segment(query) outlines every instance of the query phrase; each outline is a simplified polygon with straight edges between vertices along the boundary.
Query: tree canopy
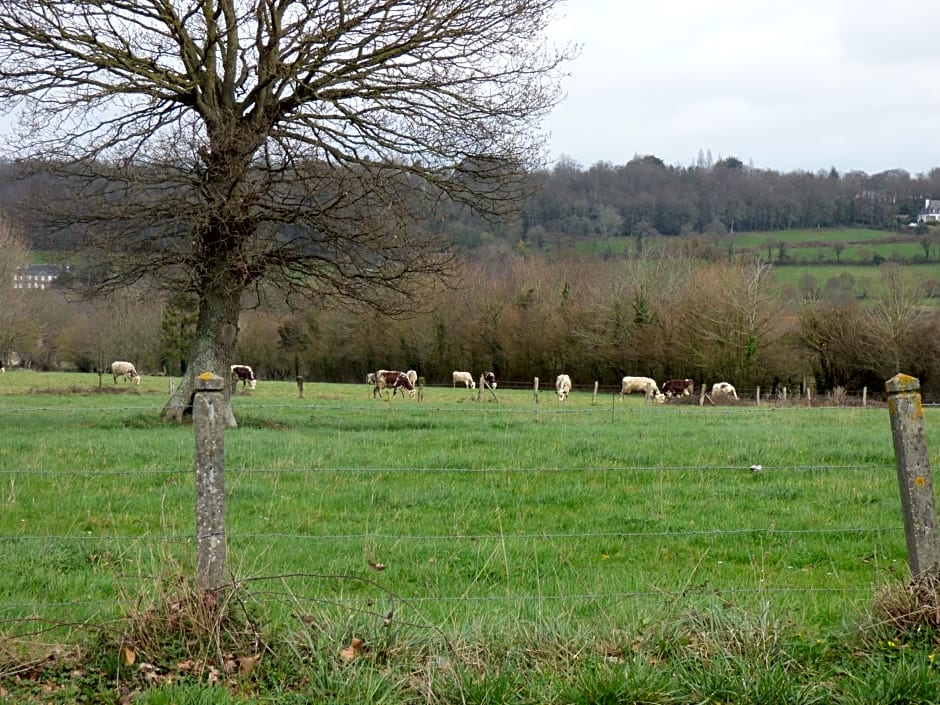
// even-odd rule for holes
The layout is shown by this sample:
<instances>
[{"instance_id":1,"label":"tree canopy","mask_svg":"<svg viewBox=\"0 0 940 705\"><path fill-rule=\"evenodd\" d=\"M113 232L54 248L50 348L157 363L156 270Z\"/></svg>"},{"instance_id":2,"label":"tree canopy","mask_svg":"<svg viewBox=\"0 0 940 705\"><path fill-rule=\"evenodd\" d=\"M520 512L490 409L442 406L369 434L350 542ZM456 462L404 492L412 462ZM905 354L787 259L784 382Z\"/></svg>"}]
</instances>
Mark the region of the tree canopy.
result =
<instances>
[{"instance_id":1,"label":"tree canopy","mask_svg":"<svg viewBox=\"0 0 940 705\"><path fill-rule=\"evenodd\" d=\"M323 300L354 300L392 312L415 305L414 290L446 276L449 260L435 225L436 207L453 202L496 216L519 199L525 171L539 163L544 139L538 121L559 100L558 71L572 51L549 47L542 35L557 0L221 0L119 0L112 2L61 0L8 0L0 17L0 101L21 118L19 136L8 156L64 174L63 187L30 206L31 214L76 239L101 263L93 287L103 291L145 279L195 294L200 305L189 374L165 411L178 415L187 405L195 372L226 373L244 294L266 283L278 287L289 297L312 294Z\"/></svg>"}]
</instances>

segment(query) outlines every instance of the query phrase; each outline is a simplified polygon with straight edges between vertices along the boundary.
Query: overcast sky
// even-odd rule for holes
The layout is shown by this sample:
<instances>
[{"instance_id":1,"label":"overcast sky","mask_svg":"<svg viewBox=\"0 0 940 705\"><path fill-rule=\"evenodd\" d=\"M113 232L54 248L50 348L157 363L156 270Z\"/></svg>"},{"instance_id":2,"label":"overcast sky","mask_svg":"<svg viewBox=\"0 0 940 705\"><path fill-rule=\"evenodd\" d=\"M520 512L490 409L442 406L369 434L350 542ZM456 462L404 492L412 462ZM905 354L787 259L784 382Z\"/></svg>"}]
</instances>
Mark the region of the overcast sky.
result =
<instances>
[{"instance_id":1,"label":"overcast sky","mask_svg":"<svg viewBox=\"0 0 940 705\"><path fill-rule=\"evenodd\" d=\"M701 149L716 159L732 155L753 166L784 172L836 168L841 174L855 169L872 174L897 167L916 175L940 166L940 0L662 0L566 0L548 36L556 43L574 42L582 46L579 58L569 64L564 86L567 96L543 126L550 131L549 158L570 157L586 168L601 160L622 165L637 155L653 154L671 165L692 165Z\"/></svg>"}]
</instances>

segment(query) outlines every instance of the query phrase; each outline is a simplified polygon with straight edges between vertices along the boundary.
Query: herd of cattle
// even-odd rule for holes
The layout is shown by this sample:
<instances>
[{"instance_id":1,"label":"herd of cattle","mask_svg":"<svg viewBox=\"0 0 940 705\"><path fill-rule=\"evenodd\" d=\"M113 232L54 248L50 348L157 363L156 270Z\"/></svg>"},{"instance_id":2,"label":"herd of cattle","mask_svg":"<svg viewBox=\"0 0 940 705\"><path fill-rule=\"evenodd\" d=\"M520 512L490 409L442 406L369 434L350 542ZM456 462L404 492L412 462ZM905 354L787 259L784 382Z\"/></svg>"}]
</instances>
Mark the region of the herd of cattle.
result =
<instances>
[{"instance_id":1,"label":"herd of cattle","mask_svg":"<svg viewBox=\"0 0 940 705\"><path fill-rule=\"evenodd\" d=\"M694 390L694 381L688 378L667 380L660 388L652 377L626 376L622 378L620 396L639 393L654 401L661 403L668 398L691 396ZM378 370L367 375L366 382L373 386L373 398L379 397L385 389L390 389L394 397L399 390L415 398L418 375L414 369L404 372L389 370ZM230 367L232 384L236 385L241 382L243 388L256 389L257 380L252 368L242 364L234 364ZM135 384L140 384L140 376L132 363L125 361L114 361L111 367L114 383L120 378ZM559 374L556 379L555 388L559 401L566 401L572 390L572 380L568 374ZM714 383L711 389L711 398L728 398L739 399L734 386L727 382ZM452 376L453 388L460 384L467 388L475 389L477 385L472 373L464 371L453 371ZM497 386L495 374L488 370L480 375L481 383L495 390Z\"/></svg>"},{"instance_id":2,"label":"herd of cattle","mask_svg":"<svg viewBox=\"0 0 940 705\"><path fill-rule=\"evenodd\" d=\"M115 385L120 377L126 382L130 382L139 386L141 378L133 363L125 361L114 361L111 366L112 375ZM234 386L241 382L243 387L247 387L255 390L257 381L252 368L248 365L234 364L230 368L231 380Z\"/></svg>"},{"instance_id":3,"label":"herd of cattle","mask_svg":"<svg viewBox=\"0 0 940 705\"><path fill-rule=\"evenodd\" d=\"M380 396L384 389L391 389L393 398L400 389L408 393L410 397L415 398L418 375L414 369L406 372L383 370L367 373L366 383L373 385L373 398ZM470 372L454 371L452 377L454 387L461 383L466 388L476 388L476 382ZM481 382L494 390L497 386L494 372L488 371L481 374Z\"/></svg>"},{"instance_id":4,"label":"herd of cattle","mask_svg":"<svg viewBox=\"0 0 940 705\"><path fill-rule=\"evenodd\" d=\"M694 382L691 378L677 379L672 379L665 382L660 389L654 379L647 377L624 376L622 380L620 396L635 393L643 393L653 400L660 403L664 402L667 398L691 396L694 390ZM738 399L735 387L727 382L714 383L711 389L711 398L729 398ZM560 400L563 400L562 393L560 387L565 385L570 392L570 380L567 375L559 375L556 387Z\"/></svg>"}]
</instances>

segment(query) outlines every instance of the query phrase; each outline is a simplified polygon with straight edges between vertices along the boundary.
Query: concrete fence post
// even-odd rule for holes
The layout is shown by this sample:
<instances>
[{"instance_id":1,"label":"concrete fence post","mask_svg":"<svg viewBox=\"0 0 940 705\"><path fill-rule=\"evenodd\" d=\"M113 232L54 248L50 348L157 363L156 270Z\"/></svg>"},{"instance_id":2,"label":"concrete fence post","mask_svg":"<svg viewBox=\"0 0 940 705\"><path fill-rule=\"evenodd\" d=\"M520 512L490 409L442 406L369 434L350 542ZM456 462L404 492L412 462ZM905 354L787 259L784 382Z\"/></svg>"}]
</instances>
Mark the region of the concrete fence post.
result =
<instances>
[{"instance_id":1,"label":"concrete fence post","mask_svg":"<svg viewBox=\"0 0 940 705\"><path fill-rule=\"evenodd\" d=\"M227 583L226 560L224 467L224 447L223 438L225 426L224 391L225 380L208 371L196 376L193 404L193 417L195 440L196 539L197 559L196 587L201 591L212 591L220 589Z\"/></svg>"},{"instance_id":2,"label":"concrete fence post","mask_svg":"<svg viewBox=\"0 0 940 705\"><path fill-rule=\"evenodd\" d=\"M912 574L916 576L929 572L937 572L940 567L940 544L938 540L938 526L926 438L925 423L921 398L919 379L900 373L886 382L886 389L904 522L909 564Z\"/></svg>"},{"instance_id":3,"label":"concrete fence post","mask_svg":"<svg viewBox=\"0 0 940 705\"><path fill-rule=\"evenodd\" d=\"M533 385L534 401L537 405L538 402L539 384L539 378L535 376Z\"/></svg>"},{"instance_id":4,"label":"concrete fence post","mask_svg":"<svg viewBox=\"0 0 940 705\"><path fill-rule=\"evenodd\" d=\"M594 384L594 388L592 396L592 405L596 404L596 399L598 391L599 385L599 381L596 380Z\"/></svg>"}]
</instances>

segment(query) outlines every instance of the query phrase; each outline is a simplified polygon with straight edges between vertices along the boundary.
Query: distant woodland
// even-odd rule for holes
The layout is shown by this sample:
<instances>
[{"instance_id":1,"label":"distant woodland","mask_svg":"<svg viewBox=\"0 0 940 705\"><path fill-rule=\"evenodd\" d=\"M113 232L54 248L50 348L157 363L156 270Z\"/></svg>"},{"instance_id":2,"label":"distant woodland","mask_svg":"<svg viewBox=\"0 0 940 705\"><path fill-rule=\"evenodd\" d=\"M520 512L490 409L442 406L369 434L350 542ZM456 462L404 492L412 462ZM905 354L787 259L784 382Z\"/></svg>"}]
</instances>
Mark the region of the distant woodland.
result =
<instances>
[{"instance_id":1,"label":"distant woodland","mask_svg":"<svg viewBox=\"0 0 940 705\"><path fill-rule=\"evenodd\" d=\"M817 173L801 172L782 173L751 168L732 156L711 164L708 156L701 156L697 165L689 167L668 166L655 156L644 156L622 165L600 162L586 169L572 162L561 161L551 169L532 175L537 191L527 201L521 218L513 230L488 229L473 221L459 221L449 225L454 242L471 248L485 243L489 237L510 237L536 248L567 238L631 236L640 239L654 235L678 236L696 233L723 234L739 232L863 226L891 231L913 223L927 198L940 198L940 168L916 177L900 169L869 175L862 172L839 173L835 168Z\"/></svg>"},{"instance_id":2,"label":"distant woodland","mask_svg":"<svg viewBox=\"0 0 940 705\"><path fill-rule=\"evenodd\" d=\"M752 168L733 156L712 163L710 155L702 153L694 166L669 166L656 156L637 157L622 166L600 161L587 169L568 159L531 175L531 194L521 205L517 218L492 223L456 209L440 226L454 246L468 251L500 241L537 249L587 238L675 236L815 228L860 227L898 231L915 221L927 198L940 198L940 167L927 174L912 175L900 168L871 175L861 172L840 173L834 168L818 172L780 172ZM0 164L0 211L8 211L20 199L55 187L55 183L16 183L9 180L16 167ZM53 238L35 230L27 234L32 248L61 250L69 244L61 231Z\"/></svg>"},{"instance_id":3,"label":"distant woodland","mask_svg":"<svg viewBox=\"0 0 940 705\"><path fill-rule=\"evenodd\" d=\"M741 390L796 388L806 379L820 392L839 389L883 391L884 380L900 371L920 377L928 396L940 397L940 319L929 290L904 267L890 262L870 269L874 285L861 301L848 274L815 283L811 297L797 287L780 287L772 257L728 258L728 244L749 231L859 227L908 232L927 198L940 197L940 169L915 177L899 169L872 175L857 172L781 173L751 168L733 157L679 168L647 155L620 166L602 162L585 169L568 161L532 175L533 192L512 220L487 221L454 209L439 224L460 257L450 293L427 301L416 300L412 316L391 319L366 310L286 305L268 292L258 291L243 315L235 361L253 365L260 378L361 382L374 369L416 369L428 384L449 384L452 370L495 371L501 383L531 384L533 376L549 382L562 371L586 387L596 381L612 389L626 373L660 378L692 377L697 382L731 381ZM142 373L177 375L185 366L195 306L184 292L154 291L144 282L111 297L88 302L75 300L66 291L1 293L0 352L8 363L14 350L27 366L48 369L100 370L113 359L132 359ZM68 228L53 235L13 224L18 238L25 241L23 260L48 261L51 254L69 257ZM0 210L12 212L18 199L28 199L55 184L1 182ZM625 240L631 246L610 257L574 255L578 241ZM723 246L711 252L701 244L718 235Z\"/></svg>"}]
</instances>

